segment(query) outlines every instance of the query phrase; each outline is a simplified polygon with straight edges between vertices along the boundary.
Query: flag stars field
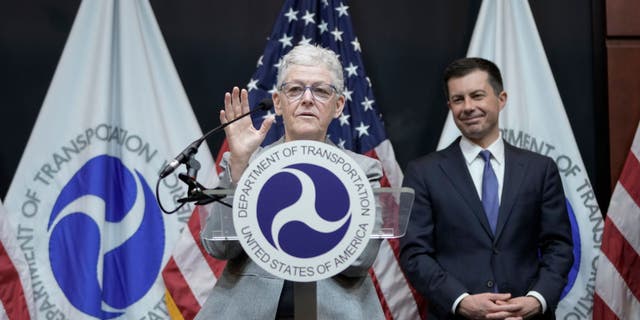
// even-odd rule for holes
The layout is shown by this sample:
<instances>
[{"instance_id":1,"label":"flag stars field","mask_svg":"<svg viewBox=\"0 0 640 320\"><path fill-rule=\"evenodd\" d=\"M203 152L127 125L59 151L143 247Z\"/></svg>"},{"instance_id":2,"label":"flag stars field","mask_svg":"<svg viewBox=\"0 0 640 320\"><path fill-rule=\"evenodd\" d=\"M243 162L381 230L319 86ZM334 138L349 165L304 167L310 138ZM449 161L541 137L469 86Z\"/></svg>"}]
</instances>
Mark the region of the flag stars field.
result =
<instances>
[{"instance_id":1,"label":"flag stars field","mask_svg":"<svg viewBox=\"0 0 640 320\"><path fill-rule=\"evenodd\" d=\"M284 15L288 18L289 22L289 23L295 20L298 20L297 16L298 12L298 11L293 10L293 8L289 8L289 11Z\"/></svg>"},{"instance_id":2,"label":"flag stars field","mask_svg":"<svg viewBox=\"0 0 640 320\"><path fill-rule=\"evenodd\" d=\"M353 76L357 76L357 70L358 66L356 65L352 65L354 64L350 62L349 65L345 70L347 72L347 76L349 77Z\"/></svg>"},{"instance_id":3,"label":"flag stars field","mask_svg":"<svg viewBox=\"0 0 640 320\"><path fill-rule=\"evenodd\" d=\"M305 13L303 17L302 18L305 22L305 26L306 26L310 23L315 24L315 18L314 20L315 13L312 13L307 10L305 10Z\"/></svg>"},{"instance_id":4,"label":"flag stars field","mask_svg":"<svg viewBox=\"0 0 640 320\"><path fill-rule=\"evenodd\" d=\"M342 41L342 34L345 32L340 31L337 26L331 33L334 37L334 41Z\"/></svg>"},{"instance_id":5,"label":"flag stars field","mask_svg":"<svg viewBox=\"0 0 640 320\"><path fill-rule=\"evenodd\" d=\"M345 149L345 142L347 141L343 140L345 139L339 138L339 142L337 144L340 148Z\"/></svg>"},{"instance_id":6,"label":"flag stars field","mask_svg":"<svg viewBox=\"0 0 640 320\"><path fill-rule=\"evenodd\" d=\"M298 43L299 44L311 44L311 40L313 39L309 38L305 38L307 37L303 35L301 39Z\"/></svg>"},{"instance_id":7,"label":"flag stars field","mask_svg":"<svg viewBox=\"0 0 640 320\"><path fill-rule=\"evenodd\" d=\"M274 84L271 90L268 91L268 93L272 95L276 92L278 91L277 86Z\"/></svg>"},{"instance_id":8,"label":"flag stars field","mask_svg":"<svg viewBox=\"0 0 640 320\"><path fill-rule=\"evenodd\" d=\"M348 125L350 125L349 120L349 118L352 116L344 114L344 113L345 112L341 113L341 114L339 118L339 122L341 126Z\"/></svg>"},{"instance_id":9,"label":"flag stars field","mask_svg":"<svg viewBox=\"0 0 640 320\"><path fill-rule=\"evenodd\" d=\"M281 58L277 61L278 62L273 65L275 69L279 68L282 63L282 58Z\"/></svg>"},{"instance_id":10,"label":"flag stars field","mask_svg":"<svg viewBox=\"0 0 640 320\"><path fill-rule=\"evenodd\" d=\"M256 79L251 79L247 85L247 87L248 91L254 90L259 88L257 86L258 80Z\"/></svg>"},{"instance_id":11,"label":"flag stars field","mask_svg":"<svg viewBox=\"0 0 640 320\"><path fill-rule=\"evenodd\" d=\"M282 42L282 47L283 49L289 46L293 46L292 41L290 41L294 38L291 36L286 35L288 34L283 34L283 36L278 40L281 44Z\"/></svg>"},{"instance_id":12,"label":"flag stars field","mask_svg":"<svg viewBox=\"0 0 640 320\"><path fill-rule=\"evenodd\" d=\"M274 124L277 123L277 118L275 118L276 115L272 110L268 110L266 114L263 117L262 115L262 119L267 119L271 117L273 117L274 119Z\"/></svg>"},{"instance_id":13,"label":"flag stars field","mask_svg":"<svg viewBox=\"0 0 640 320\"><path fill-rule=\"evenodd\" d=\"M345 5L341 2L340 4L341 5L334 9L338 12L339 17L343 16L348 16L348 14L347 9L350 7Z\"/></svg>"},{"instance_id":14,"label":"flag stars field","mask_svg":"<svg viewBox=\"0 0 640 320\"><path fill-rule=\"evenodd\" d=\"M357 36L352 42L351 40L352 47L353 45L353 50L356 52L361 52L361 47L359 42L357 38Z\"/></svg>"},{"instance_id":15,"label":"flag stars field","mask_svg":"<svg viewBox=\"0 0 640 320\"><path fill-rule=\"evenodd\" d=\"M364 135L367 135L368 137L369 133L368 130L370 126L368 125L366 125L362 122L361 121L359 126L355 128L358 133L359 138L360 137Z\"/></svg>"},{"instance_id":16,"label":"flag stars field","mask_svg":"<svg viewBox=\"0 0 640 320\"><path fill-rule=\"evenodd\" d=\"M343 92L343 96L344 95L346 100L348 101L352 101L352 97L351 96L353 92L354 91L351 91L347 88L345 88Z\"/></svg>"},{"instance_id":17,"label":"flag stars field","mask_svg":"<svg viewBox=\"0 0 640 320\"><path fill-rule=\"evenodd\" d=\"M321 21L321 22L318 26L318 28L320 32L320 34L323 34L328 31L328 23L323 21Z\"/></svg>"},{"instance_id":18,"label":"flag stars field","mask_svg":"<svg viewBox=\"0 0 640 320\"><path fill-rule=\"evenodd\" d=\"M373 103L376 101L372 100L369 100L368 97L365 97L365 100L360 104L364 107L364 111L371 110L373 110Z\"/></svg>"}]
</instances>

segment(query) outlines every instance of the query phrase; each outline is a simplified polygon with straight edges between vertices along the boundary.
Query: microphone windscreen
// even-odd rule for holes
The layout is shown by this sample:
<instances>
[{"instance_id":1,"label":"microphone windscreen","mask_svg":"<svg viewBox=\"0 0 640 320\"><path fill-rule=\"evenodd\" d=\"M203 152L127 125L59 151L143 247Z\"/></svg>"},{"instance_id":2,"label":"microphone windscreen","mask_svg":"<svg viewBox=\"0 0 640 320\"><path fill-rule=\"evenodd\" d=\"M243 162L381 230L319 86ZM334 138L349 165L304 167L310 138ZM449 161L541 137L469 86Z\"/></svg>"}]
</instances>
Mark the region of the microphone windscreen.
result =
<instances>
[{"instance_id":1,"label":"microphone windscreen","mask_svg":"<svg viewBox=\"0 0 640 320\"><path fill-rule=\"evenodd\" d=\"M266 98L262 99L256 107L257 108L262 110L267 111L273 108L274 105L273 102L272 98L268 97L270 98Z\"/></svg>"}]
</instances>

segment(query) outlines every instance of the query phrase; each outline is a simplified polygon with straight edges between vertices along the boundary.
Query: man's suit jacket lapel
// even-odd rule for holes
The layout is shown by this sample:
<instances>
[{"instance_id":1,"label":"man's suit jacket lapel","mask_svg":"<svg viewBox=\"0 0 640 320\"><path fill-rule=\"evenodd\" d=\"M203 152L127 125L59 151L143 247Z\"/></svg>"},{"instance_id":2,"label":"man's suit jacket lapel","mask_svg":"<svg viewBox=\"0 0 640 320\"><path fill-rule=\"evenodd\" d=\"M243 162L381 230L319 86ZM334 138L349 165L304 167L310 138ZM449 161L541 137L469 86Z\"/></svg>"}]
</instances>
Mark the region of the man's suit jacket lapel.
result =
<instances>
[{"instance_id":1,"label":"man's suit jacket lapel","mask_svg":"<svg viewBox=\"0 0 640 320\"><path fill-rule=\"evenodd\" d=\"M451 183L466 203L476 217L487 234L493 238L493 233L491 229L480 199L476 190L467 165L459 145L460 137L442 151L443 159L439 164L444 173L449 179Z\"/></svg>"},{"instance_id":2,"label":"man's suit jacket lapel","mask_svg":"<svg viewBox=\"0 0 640 320\"><path fill-rule=\"evenodd\" d=\"M498 240L504 227L506 224L511 214L514 203L515 204L519 190L525 178L526 168L526 159L520 156L520 154L516 148L505 142L505 166L502 193L502 197L501 198L495 239Z\"/></svg>"}]
</instances>

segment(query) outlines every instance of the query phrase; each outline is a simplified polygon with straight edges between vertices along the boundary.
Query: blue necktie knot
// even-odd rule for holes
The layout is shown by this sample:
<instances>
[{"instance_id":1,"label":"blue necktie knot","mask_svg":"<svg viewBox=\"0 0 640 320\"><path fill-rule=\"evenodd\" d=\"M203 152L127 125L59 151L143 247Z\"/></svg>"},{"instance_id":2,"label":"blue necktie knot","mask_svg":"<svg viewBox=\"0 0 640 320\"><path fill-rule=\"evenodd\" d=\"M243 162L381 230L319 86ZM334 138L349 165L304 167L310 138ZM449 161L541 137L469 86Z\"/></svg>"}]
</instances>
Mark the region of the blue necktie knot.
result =
<instances>
[{"instance_id":1,"label":"blue necktie knot","mask_svg":"<svg viewBox=\"0 0 640 320\"><path fill-rule=\"evenodd\" d=\"M488 150L483 150L480 152L480 156L482 157L485 162L485 163L490 161L491 157L491 152Z\"/></svg>"},{"instance_id":2,"label":"blue necktie knot","mask_svg":"<svg viewBox=\"0 0 640 320\"><path fill-rule=\"evenodd\" d=\"M493 233L495 234L497 224L499 208L498 183L496 175L492 167L490 159L491 159L491 152L488 150L483 150L479 153L485 162L483 173L482 186L482 202L488 221Z\"/></svg>"}]
</instances>

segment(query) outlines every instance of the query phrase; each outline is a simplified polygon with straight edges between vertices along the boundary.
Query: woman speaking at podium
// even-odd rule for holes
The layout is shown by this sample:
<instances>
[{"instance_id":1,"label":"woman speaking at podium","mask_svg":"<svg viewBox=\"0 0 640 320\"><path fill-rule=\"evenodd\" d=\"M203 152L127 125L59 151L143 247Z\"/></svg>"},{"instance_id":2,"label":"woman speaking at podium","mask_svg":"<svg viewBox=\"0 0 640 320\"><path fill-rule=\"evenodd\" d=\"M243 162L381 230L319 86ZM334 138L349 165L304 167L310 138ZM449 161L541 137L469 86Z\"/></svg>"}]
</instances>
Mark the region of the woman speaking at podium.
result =
<instances>
[{"instance_id":1,"label":"woman speaking at podium","mask_svg":"<svg viewBox=\"0 0 640 320\"><path fill-rule=\"evenodd\" d=\"M276 142L264 148L260 147L275 120L272 116L265 119L259 129L255 129L250 118L245 117L227 126L225 132L230 151L224 154L221 165L224 169L220 186L233 189L252 159L272 146L295 140L312 140L333 144L327 137L328 127L332 120L340 116L345 104L343 71L337 56L333 51L310 45L298 45L284 56L278 68L277 89L272 95L276 114L282 116L285 134ZM273 276L251 260L238 241L210 241L203 238L203 244L207 252L214 257L228 261L226 267L196 319L284 319L293 318L293 287L292 282ZM370 240L355 263L337 275L317 282L318 319L383 319L384 315L368 270L375 260L381 240ZM224 110L220 112L220 122L224 124L249 111L248 92L234 87L231 93L225 93ZM383 176L380 161L349 151L344 151L362 168L373 187L379 187L379 179Z\"/></svg>"}]
</instances>

